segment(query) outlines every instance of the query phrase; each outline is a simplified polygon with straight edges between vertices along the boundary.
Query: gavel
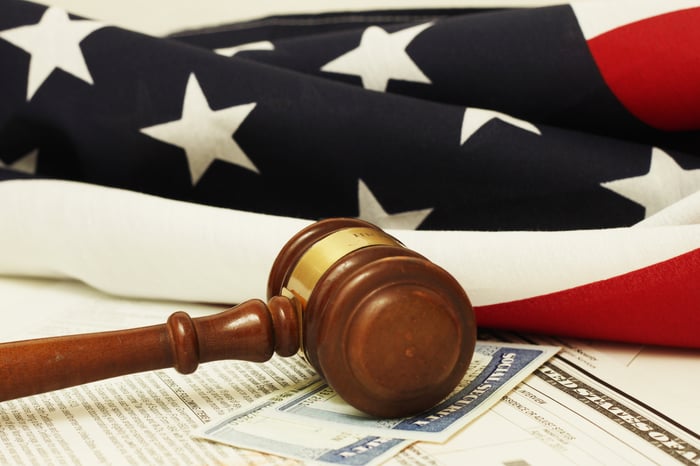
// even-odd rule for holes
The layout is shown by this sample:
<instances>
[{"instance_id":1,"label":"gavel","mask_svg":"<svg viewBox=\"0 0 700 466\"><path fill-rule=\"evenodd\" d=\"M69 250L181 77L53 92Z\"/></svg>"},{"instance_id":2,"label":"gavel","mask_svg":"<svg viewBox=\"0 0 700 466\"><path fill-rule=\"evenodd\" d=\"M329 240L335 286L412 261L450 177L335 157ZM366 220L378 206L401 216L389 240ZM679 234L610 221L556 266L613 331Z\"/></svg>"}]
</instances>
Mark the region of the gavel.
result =
<instances>
[{"instance_id":1,"label":"gavel","mask_svg":"<svg viewBox=\"0 0 700 466\"><path fill-rule=\"evenodd\" d=\"M314 223L300 231L286 243L273 263L267 286L268 302L252 299L215 315L193 318L181 310L171 315L166 324L123 330L35 339L0 344L0 401L36 394L127 374L171 367L184 374L193 372L200 363L228 359L265 362L275 353L284 357L300 353L337 394L350 405L372 416L389 418L413 415L430 408L446 397L462 379L471 361L476 340L476 327L473 309L463 288L449 273L372 224L352 218L331 218Z\"/></svg>"}]
</instances>

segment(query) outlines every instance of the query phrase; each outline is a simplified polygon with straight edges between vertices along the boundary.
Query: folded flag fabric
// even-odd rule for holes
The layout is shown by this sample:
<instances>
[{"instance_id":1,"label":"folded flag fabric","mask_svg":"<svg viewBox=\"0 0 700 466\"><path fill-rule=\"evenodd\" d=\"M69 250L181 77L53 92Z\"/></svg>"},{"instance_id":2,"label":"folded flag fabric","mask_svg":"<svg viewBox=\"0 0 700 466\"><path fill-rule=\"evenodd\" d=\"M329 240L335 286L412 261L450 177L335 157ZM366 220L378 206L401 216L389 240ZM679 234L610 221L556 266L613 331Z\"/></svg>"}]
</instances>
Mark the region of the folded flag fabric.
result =
<instances>
[{"instance_id":1,"label":"folded flag fabric","mask_svg":"<svg viewBox=\"0 0 700 466\"><path fill-rule=\"evenodd\" d=\"M0 9L0 274L77 278L105 291L129 296L233 303L262 293L273 257L287 238L311 220L334 216L358 217L376 223L453 273L470 294L480 326L699 348L700 197L700 65L695 55L700 45L700 2L592 2L528 9L378 12L272 18L155 38L75 16L63 10L16 0L5 0Z\"/></svg>"}]
</instances>

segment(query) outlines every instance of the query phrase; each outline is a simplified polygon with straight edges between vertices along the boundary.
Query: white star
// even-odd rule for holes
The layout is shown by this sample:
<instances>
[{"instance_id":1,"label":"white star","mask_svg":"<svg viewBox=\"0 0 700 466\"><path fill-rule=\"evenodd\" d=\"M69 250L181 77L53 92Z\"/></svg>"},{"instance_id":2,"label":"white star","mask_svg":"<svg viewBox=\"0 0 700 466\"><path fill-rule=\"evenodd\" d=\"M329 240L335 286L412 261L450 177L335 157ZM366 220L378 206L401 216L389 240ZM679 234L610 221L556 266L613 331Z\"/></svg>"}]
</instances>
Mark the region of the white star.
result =
<instances>
[{"instance_id":1,"label":"white star","mask_svg":"<svg viewBox=\"0 0 700 466\"><path fill-rule=\"evenodd\" d=\"M218 110L211 109L194 73L189 77L185 92L181 119L144 128L140 131L161 141L180 147L185 150L191 176L192 184L196 185L212 162L217 159L237 165L259 174L259 171L235 141L233 135L256 105L256 103L238 105Z\"/></svg>"},{"instance_id":2,"label":"white star","mask_svg":"<svg viewBox=\"0 0 700 466\"><path fill-rule=\"evenodd\" d=\"M19 172L30 174L36 174L36 169L39 149L35 149L24 156L18 159L14 162L8 165L4 164L0 159L0 168L7 168L14 171Z\"/></svg>"},{"instance_id":3,"label":"white star","mask_svg":"<svg viewBox=\"0 0 700 466\"><path fill-rule=\"evenodd\" d=\"M426 23L392 33L388 33L380 27L370 26L363 33L359 46L324 65L321 70L327 72L356 75L361 77L364 88L378 91L385 91L389 80L393 79L430 84L431 82L416 65L406 52L407 46L424 30L431 27L433 23Z\"/></svg>"},{"instance_id":4,"label":"white star","mask_svg":"<svg viewBox=\"0 0 700 466\"><path fill-rule=\"evenodd\" d=\"M653 148L651 154L650 168L647 174L639 176L627 178L601 183L601 186L614 192L641 205L645 208L645 218L669 206L700 189L700 169L685 170L677 164L673 158L659 148Z\"/></svg>"},{"instance_id":5,"label":"white star","mask_svg":"<svg viewBox=\"0 0 700 466\"><path fill-rule=\"evenodd\" d=\"M215 49L214 51L218 54L230 57L232 57L240 52L247 51L274 51L274 44L269 41L258 41L254 42L246 43L235 46Z\"/></svg>"},{"instance_id":6,"label":"white star","mask_svg":"<svg viewBox=\"0 0 700 466\"><path fill-rule=\"evenodd\" d=\"M364 182L360 179L358 185L358 190L359 218L374 224L381 228L415 230L433 210L432 208L410 211L394 214L388 214L383 208Z\"/></svg>"},{"instance_id":7,"label":"white star","mask_svg":"<svg viewBox=\"0 0 700 466\"><path fill-rule=\"evenodd\" d=\"M84 59L79 45L82 40L96 30L106 26L98 22L87 20L71 20L64 10L49 6L38 23L31 25L0 31L1 38L24 50L31 55L27 82L27 101L31 98L37 90L55 69L59 68L92 85L93 81Z\"/></svg>"},{"instance_id":8,"label":"white star","mask_svg":"<svg viewBox=\"0 0 700 466\"><path fill-rule=\"evenodd\" d=\"M466 108L464 113L461 131L460 146L464 143L485 124L493 119L498 119L508 124L536 134L541 135L540 130L531 123L497 111L475 108Z\"/></svg>"}]
</instances>

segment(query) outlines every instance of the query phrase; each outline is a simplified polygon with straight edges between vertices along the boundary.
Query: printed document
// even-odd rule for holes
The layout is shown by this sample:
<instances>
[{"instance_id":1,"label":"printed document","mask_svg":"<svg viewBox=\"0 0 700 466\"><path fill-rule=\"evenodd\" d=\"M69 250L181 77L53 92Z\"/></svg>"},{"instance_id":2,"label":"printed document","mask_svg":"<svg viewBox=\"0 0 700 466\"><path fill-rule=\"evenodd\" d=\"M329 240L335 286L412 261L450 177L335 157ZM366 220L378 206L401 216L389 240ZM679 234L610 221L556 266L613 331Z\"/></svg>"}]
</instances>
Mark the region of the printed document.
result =
<instances>
[{"instance_id":1,"label":"printed document","mask_svg":"<svg viewBox=\"0 0 700 466\"><path fill-rule=\"evenodd\" d=\"M692 352L535 337L481 332L479 339L503 346L510 343L557 346L563 349L510 391L495 405L442 443L363 435L355 446L355 452L373 449L391 451L378 460L392 466L470 464L500 465L599 464L700 464L700 406L695 395L700 382L700 356ZM192 434L212 421L256 406L278 393L294 394L293 387L318 380L313 370L299 357L285 358L274 357L264 364L225 361L202 364L193 375L181 375L172 368L130 375L0 403L0 464L28 465L77 464L144 465L183 464L299 464L299 460L196 438ZM0 341L109 330L162 323L174 312L182 309L195 317L221 311L226 307L121 299L107 296L75 282L4 278L0 278L4 325L0 327ZM359 434L343 432L347 437L330 438L328 424L291 421L286 417L274 417L273 423L293 422L295 448L327 446L331 448ZM301 430L313 432L304 438Z\"/></svg>"}]
</instances>

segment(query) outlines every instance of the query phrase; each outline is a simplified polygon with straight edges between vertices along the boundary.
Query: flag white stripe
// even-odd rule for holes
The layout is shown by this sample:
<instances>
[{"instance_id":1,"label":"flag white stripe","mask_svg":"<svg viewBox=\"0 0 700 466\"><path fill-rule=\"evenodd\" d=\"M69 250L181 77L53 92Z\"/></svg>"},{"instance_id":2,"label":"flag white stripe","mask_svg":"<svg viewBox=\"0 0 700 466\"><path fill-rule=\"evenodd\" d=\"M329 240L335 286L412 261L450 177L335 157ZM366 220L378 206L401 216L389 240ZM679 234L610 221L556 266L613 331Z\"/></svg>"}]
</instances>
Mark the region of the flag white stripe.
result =
<instances>
[{"instance_id":1,"label":"flag white stripe","mask_svg":"<svg viewBox=\"0 0 700 466\"><path fill-rule=\"evenodd\" d=\"M235 302L251 297L264 297L267 275L277 253L290 236L310 222L179 202L133 192L74 182L47 180L0 181L0 217L4 220L0 233L0 273L15 275L66 277L78 279L98 289L117 295L190 301Z\"/></svg>"},{"instance_id":2,"label":"flag white stripe","mask_svg":"<svg viewBox=\"0 0 700 466\"><path fill-rule=\"evenodd\" d=\"M585 39L588 40L622 26L648 18L671 12L700 6L700 2L696 0L678 0L669 2L653 0L619 0L611 2L591 2L581 1L570 3L577 18Z\"/></svg>"},{"instance_id":3,"label":"flag white stripe","mask_svg":"<svg viewBox=\"0 0 700 466\"><path fill-rule=\"evenodd\" d=\"M165 199L133 192L73 182L49 180L18 180L0 182L0 216L4 225L0 231L0 270L1 274L75 278L107 292L126 296L191 301L234 303L253 297L263 297L271 264L285 242L310 221L203 206ZM550 232L389 231L407 245L450 271L462 283L476 306L525 298L566 289L629 272L682 254L700 246L700 224L667 224L677 217L677 213L664 221L631 228ZM685 209L700 209L700 196L685 200Z\"/></svg>"}]
</instances>

